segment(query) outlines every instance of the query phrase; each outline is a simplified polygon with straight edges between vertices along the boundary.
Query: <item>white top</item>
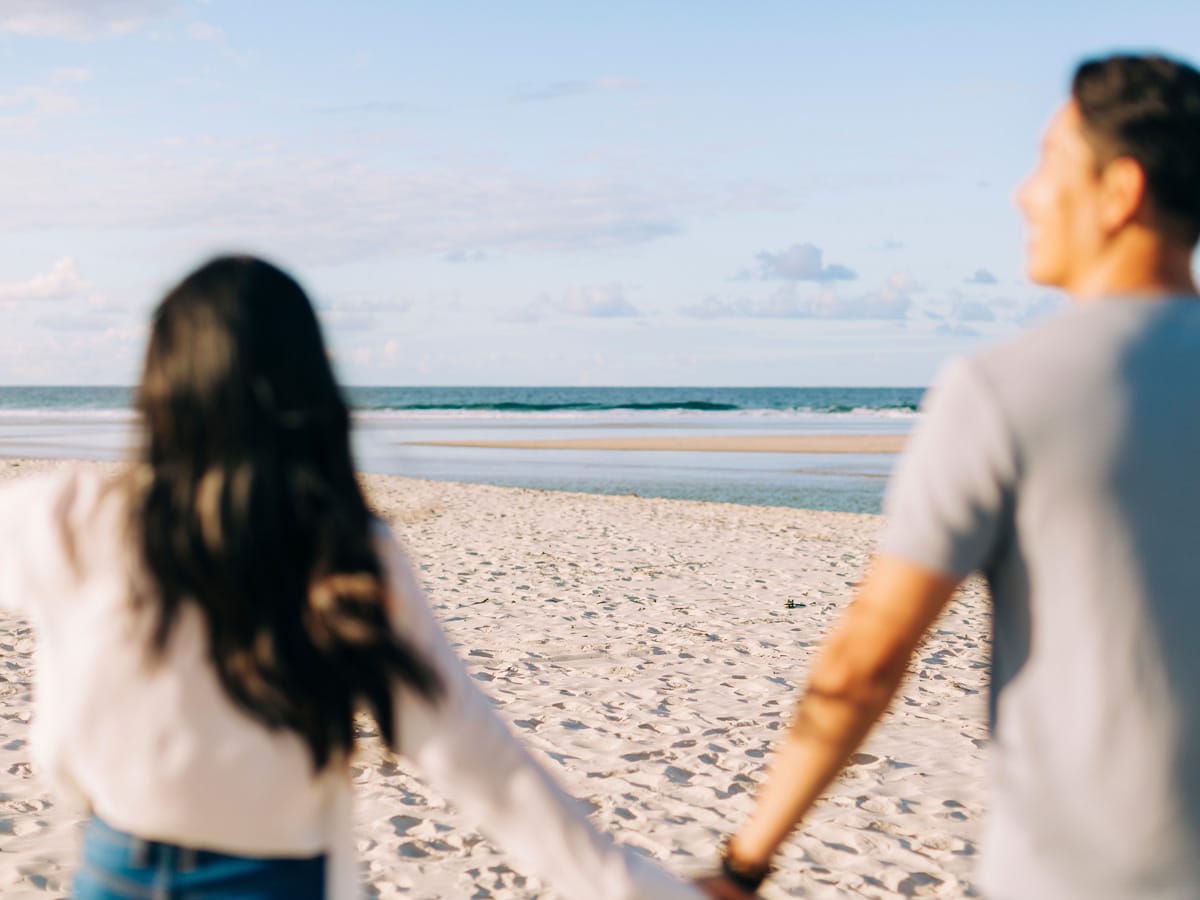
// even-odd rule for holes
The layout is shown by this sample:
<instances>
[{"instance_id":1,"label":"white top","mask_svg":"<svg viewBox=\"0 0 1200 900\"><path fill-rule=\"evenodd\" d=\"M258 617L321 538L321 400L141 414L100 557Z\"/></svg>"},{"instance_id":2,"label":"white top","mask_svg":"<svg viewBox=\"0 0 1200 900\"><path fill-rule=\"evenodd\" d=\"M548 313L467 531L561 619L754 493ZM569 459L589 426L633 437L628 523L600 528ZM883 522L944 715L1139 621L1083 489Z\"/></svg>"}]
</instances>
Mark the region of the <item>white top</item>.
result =
<instances>
[{"instance_id":1,"label":"white top","mask_svg":"<svg viewBox=\"0 0 1200 900\"><path fill-rule=\"evenodd\" d=\"M81 466L20 480L0 490L0 607L27 616L37 631L33 748L42 771L66 800L90 809L113 826L148 839L243 855L290 857L328 853L327 896L333 900L349 900L361 895L352 835L351 786L347 764L341 759L314 778L308 746L295 733L267 730L229 701L208 658L202 614L194 606L182 609L161 666L146 665L149 617L130 608L131 585L144 576L129 543L124 490L95 471ZM431 704L403 685L395 693L399 753L412 760L431 785L453 801L526 868L571 898L699 898L701 893L602 835L509 731L459 661L430 612L408 562L385 525L378 534L392 622L441 677L447 691Z\"/></svg>"}]
</instances>

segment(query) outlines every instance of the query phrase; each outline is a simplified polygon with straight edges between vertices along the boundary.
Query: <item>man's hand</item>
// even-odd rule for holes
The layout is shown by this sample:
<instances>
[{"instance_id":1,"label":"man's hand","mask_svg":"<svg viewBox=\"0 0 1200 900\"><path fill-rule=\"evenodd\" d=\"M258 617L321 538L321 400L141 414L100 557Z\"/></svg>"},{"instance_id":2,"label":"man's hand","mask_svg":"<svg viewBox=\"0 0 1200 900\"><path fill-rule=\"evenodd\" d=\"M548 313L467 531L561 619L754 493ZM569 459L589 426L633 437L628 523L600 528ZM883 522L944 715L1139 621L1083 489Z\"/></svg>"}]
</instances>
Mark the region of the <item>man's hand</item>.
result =
<instances>
[{"instance_id":1,"label":"man's hand","mask_svg":"<svg viewBox=\"0 0 1200 900\"><path fill-rule=\"evenodd\" d=\"M915 647L952 595L958 579L923 569L899 558L878 557L854 601L813 665L806 690L789 734L777 749L749 819L731 839L730 845L744 862L764 865L836 775L893 698Z\"/></svg>"},{"instance_id":2,"label":"man's hand","mask_svg":"<svg viewBox=\"0 0 1200 900\"><path fill-rule=\"evenodd\" d=\"M698 879L693 883L709 897L715 900L753 900L757 895L749 893L732 883L728 878L718 874Z\"/></svg>"}]
</instances>

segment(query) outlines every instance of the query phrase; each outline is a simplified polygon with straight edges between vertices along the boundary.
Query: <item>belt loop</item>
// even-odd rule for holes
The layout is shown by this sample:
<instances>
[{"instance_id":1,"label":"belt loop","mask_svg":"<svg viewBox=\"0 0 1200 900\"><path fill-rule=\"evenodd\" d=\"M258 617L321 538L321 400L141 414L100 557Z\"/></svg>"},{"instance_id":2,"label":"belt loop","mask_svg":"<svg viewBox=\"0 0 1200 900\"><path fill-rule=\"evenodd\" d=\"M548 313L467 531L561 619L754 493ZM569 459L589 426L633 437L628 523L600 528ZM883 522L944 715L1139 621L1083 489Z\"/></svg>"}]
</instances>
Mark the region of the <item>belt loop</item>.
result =
<instances>
[{"instance_id":1,"label":"belt loop","mask_svg":"<svg viewBox=\"0 0 1200 900\"><path fill-rule=\"evenodd\" d=\"M146 868L150 862L150 855L151 846L149 842L136 836L131 835L130 838L129 848L131 865L135 868Z\"/></svg>"},{"instance_id":2,"label":"belt loop","mask_svg":"<svg viewBox=\"0 0 1200 900\"><path fill-rule=\"evenodd\" d=\"M196 870L197 866L197 854L196 850L190 847L180 847L178 859L178 871L183 872L191 872Z\"/></svg>"},{"instance_id":3,"label":"belt loop","mask_svg":"<svg viewBox=\"0 0 1200 900\"><path fill-rule=\"evenodd\" d=\"M177 859L177 848L171 844L160 843L156 845L160 850L153 882L153 900L171 900L172 889Z\"/></svg>"}]
</instances>

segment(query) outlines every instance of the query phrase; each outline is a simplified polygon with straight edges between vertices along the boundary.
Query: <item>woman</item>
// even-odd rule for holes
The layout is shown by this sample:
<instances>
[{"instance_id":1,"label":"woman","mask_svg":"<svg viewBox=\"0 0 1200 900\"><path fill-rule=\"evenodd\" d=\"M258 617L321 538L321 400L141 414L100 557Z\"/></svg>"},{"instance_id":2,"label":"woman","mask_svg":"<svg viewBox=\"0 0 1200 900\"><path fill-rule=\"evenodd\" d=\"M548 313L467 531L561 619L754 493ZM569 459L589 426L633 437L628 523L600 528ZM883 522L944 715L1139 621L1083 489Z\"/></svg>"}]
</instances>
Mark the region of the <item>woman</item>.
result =
<instances>
[{"instance_id":1,"label":"woman","mask_svg":"<svg viewBox=\"0 0 1200 900\"><path fill-rule=\"evenodd\" d=\"M168 294L154 313L137 405L145 435L139 463L121 478L105 479L91 469L70 469L20 482L0 494L0 603L31 618L38 637L36 742L42 768L60 790L92 811L75 888L79 900L152 897L349 898L357 895L348 764L356 708L369 709L385 739L521 861L569 897L697 897L697 891L604 839L501 723L454 655L424 601L411 569L386 526L372 516L355 479L349 445L349 415L332 373L314 312L302 289L284 272L253 258L220 258L194 272Z\"/></svg>"}]
</instances>

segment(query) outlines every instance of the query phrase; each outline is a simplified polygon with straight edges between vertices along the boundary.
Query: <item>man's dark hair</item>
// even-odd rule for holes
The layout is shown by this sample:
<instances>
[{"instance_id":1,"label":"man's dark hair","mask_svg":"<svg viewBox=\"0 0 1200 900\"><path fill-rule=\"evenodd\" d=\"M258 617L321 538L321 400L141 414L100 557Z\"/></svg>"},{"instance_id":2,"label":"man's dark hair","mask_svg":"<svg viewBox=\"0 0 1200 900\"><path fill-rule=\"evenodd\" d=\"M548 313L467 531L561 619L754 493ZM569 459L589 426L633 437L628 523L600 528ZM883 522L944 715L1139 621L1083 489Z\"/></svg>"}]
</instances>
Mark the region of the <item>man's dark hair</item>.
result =
<instances>
[{"instance_id":1,"label":"man's dark hair","mask_svg":"<svg viewBox=\"0 0 1200 900\"><path fill-rule=\"evenodd\" d=\"M1163 227L1194 245L1200 237L1200 73L1192 66L1157 55L1116 55L1083 62L1075 72L1071 92L1101 167L1120 157L1129 157L1139 164L1145 174L1148 195Z\"/></svg>"}]
</instances>

